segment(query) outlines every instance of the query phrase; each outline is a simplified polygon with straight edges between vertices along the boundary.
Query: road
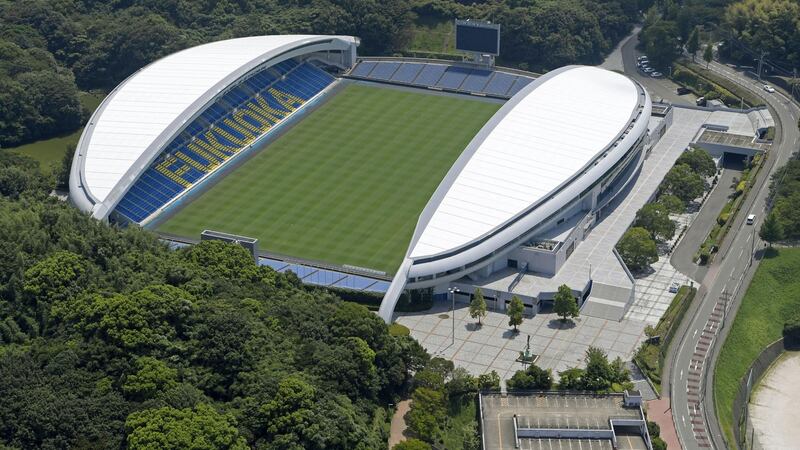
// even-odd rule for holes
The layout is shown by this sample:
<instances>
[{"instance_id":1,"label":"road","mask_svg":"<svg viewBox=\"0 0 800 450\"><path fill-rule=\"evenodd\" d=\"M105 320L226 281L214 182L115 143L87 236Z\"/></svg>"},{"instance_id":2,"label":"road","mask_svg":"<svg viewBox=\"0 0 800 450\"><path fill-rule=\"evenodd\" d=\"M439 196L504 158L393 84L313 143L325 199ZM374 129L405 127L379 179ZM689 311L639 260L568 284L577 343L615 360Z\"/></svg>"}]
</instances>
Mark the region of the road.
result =
<instances>
[{"instance_id":1,"label":"road","mask_svg":"<svg viewBox=\"0 0 800 450\"><path fill-rule=\"evenodd\" d=\"M647 89L650 94L653 101L666 101L673 104L687 104L694 105L694 97L690 95L679 96L676 92L677 85L665 78L655 79L645 75L637 70L636 59L640 54L636 49L638 42L638 37L634 36L626 39L621 47L624 69L625 74L639 82ZM635 29L635 33L638 34L638 29Z\"/></svg>"},{"instance_id":2,"label":"road","mask_svg":"<svg viewBox=\"0 0 800 450\"><path fill-rule=\"evenodd\" d=\"M786 162L797 148L800 137L797 125L800 108L780 91L773 94L764 92L760 84L731 68L713 61L708 69L748 89L765 100L776 122L776 135L770 154L758 176L713 264L705 271L695 272L703 277L694 304L676 334L681 340L670 347L662 377L664 392L669 392L673 419L683 449L726 448L714 412L713 389L713 368L721 346L728 332L743 295L759 262L760 250L765 245L758 239L757 232L766 210L769 179L772 173ZM693 103L693 99L675 94L675 85L668 80L658 80L643 76L636 68L636 38L626 40L621 49L625 72L645 86L655 100L662 99L675 104ZM758 218L754 225L745 225L745 217L753 212ZM691 228L688 233L702 233L701 240L707 233Z\"/></svg>"},{"instance_id":3,"label":"road","mask_svg":"<svg viewBox=\"0 0 800 450\"><path fill-rule=\"evenodd\" d=\"M690 231L681 239L671 255L670 262L676 269L693 280L703 280L707 273L709 266L695 264L694 259L696 252L709 234L716 223L719 214L731 195L735 190L735 186L732 186L734 180L742 177L741 162L738 167L728 167L724 169L717 184L702 204L702 207L691 224Z\"/></svg>"},{"instance_id":4,"label":"road","mask_svg":"<svg viewBox=\"0 0 800 450\"><path fill-rule=\"evenodd\" d=\"M799 136L797 125L800 109L786 97L779 93L771 94L764 92L757 83L727 66L714 62L710 67L714 72L750 89L765 100L776 122L777 133L772 149L764 167L760 172L721 249L702 281L694 308L683 322L677 335L682 337L681 341L671 348L667 357L669 374L665 373L663 379L668 380L673 418L679 438L684 449L726 448L714 411L713 388L713 367L744 293L758 264L764 245L756 234L766 210L769 178L776 168L784 164L796 149ZM754 225L745 225L745 217L751 213L756 214L757 220Z\"/></svg>"}]
</instances>

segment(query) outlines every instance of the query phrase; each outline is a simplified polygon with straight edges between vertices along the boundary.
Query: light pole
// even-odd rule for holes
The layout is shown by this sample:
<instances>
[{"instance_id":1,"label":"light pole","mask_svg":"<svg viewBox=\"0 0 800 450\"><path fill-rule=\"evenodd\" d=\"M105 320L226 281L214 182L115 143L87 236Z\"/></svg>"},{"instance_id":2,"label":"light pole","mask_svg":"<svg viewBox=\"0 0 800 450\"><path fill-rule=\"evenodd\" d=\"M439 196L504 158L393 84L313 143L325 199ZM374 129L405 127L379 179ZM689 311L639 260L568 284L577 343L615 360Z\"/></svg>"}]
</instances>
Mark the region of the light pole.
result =
<instances>
[{"instance_id":1,"label":"light pole","mask_svg":"<svg viewBox=\"0 0 800 450\"><path fill-rule=\"evenodd\" d=\"M456 292L457 294L461 290L457 287L452 287L447 289L451 296L451 302L452 300L451 307L452 327L451 344L454 345L455 343L455 312L454 314L455 307L455 303L454 301Z\"/></svg>"}]
</instances>

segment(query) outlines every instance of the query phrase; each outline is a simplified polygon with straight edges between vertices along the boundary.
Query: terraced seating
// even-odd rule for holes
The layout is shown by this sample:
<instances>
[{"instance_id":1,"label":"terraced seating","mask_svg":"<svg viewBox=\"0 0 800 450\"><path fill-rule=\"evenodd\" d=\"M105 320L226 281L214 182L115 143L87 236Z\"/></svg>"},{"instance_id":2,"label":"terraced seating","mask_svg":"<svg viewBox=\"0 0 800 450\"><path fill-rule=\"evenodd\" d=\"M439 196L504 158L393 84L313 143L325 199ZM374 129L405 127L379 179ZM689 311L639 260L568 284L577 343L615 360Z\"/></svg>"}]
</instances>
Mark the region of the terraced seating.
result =
<instances>
[{"instance_id":1,"label":"terraced seating","mask_svg":"<svg viewBox=\"0 0 800 450\"><path fill-rule=\"evenodd\" d=\"M334 77L309 63L286 60L252 75L223 94L194 120L168 145L163 153L142 174L117 205L116 211L138 224L194 185L198 181L258 139L333 82Z\"/></svg>"},{"instance_id":2,"label":"terraced seating","mask_svg":"<svg viewBox=\"0 0 800 450\"><path fill-rule=\"evenodd\" d=\"M391 61L360 61L349 73L350 77L407 85L437 88L468 93L482 94L506 98L510 98L532 81L532 77L460 64L456 65L450 65L438 63L403 62Z\"/></svg>"}]
</instances>

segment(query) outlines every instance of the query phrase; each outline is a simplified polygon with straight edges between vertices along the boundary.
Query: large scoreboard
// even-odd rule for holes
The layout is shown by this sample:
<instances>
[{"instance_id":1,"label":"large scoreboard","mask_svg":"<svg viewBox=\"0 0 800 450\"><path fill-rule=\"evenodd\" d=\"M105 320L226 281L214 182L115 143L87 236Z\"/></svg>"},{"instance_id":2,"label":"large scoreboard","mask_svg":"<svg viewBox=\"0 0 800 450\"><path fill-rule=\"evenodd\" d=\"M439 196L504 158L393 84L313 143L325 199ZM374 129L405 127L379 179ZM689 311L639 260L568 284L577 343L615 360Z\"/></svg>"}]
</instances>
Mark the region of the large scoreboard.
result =
<instances>
[{"instance_id":1,"label":"large scoreboard","mask_svg":"<svg viewBox=\"0 0 800 450\"><path fill-rule=\"evenodd\" d=\"M500 48L500 25L486 22L471 20L457 20L455 21L456 37L456 49L461 51L498 56Z\"/></svg>"}]
</instances>

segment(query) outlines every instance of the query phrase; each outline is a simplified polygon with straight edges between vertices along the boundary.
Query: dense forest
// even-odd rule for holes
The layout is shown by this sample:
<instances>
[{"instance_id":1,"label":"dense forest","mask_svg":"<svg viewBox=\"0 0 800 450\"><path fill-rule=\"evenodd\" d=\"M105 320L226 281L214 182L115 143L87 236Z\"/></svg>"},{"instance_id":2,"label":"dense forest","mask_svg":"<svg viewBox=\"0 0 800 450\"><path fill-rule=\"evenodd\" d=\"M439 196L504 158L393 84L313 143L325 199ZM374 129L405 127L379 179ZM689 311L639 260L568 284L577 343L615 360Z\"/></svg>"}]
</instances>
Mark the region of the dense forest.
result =
<instances>
[{"instance_id":1,"label":"dense forest","mask_svg":"<svg viewBox=\"0 0 800 450\"><path fill-rule=\"evenodd\" d=\"M467 1L445 0L324 0L306 1L284 0L126 0L0 0L0 147L13 146L75 130L87 117L78 100L78 90L109 90L138 69L158 58L184 48L216 40L255 35L297 33L345 34L358 36L363 40L359 52L365 55L384 55L404 50L410 39L414 21L421 17L443 21L464 17L492 20L503 25L503 59L510 64L537 70L545 70L571 63L597 63L631 27L639 14L638 0L606 0L530 1L508 0Z\"/></svg>"},{"instance_id":2,"label":"dense forest","mask_svg":"<svg viewBox=\"0 0 800 450\"><path fill-rule=\"evenodd\" d=\"M390 335L384 322L363 306L344 302L329 293L304 287L296 276L256 266L251 256L241 247L211 241L173 252L153 234L136 228L121 230L94 220L48 194L53 183L41 175L35 162L0 151L0 370L0 448L166 448L363 449L385 448L388 407L406 391L412 372L425 366L429 356L411 337Z\"/></svg>"},{"instance_id":3,"label":"dense forest","mask_svg":"<svg viewBox=\"0 0 800 450\"><path fill-rule=\"evenodd\" d=\"M724 36L726 44L722 49L722 55L748 65L755 66L757 60L762 53L767 60L785 69L781 75L791 75L791 69L800 63L800 5L797 1L774 0L745 0L729 5L724 14Z\"/></svg>"}]
</instances>

